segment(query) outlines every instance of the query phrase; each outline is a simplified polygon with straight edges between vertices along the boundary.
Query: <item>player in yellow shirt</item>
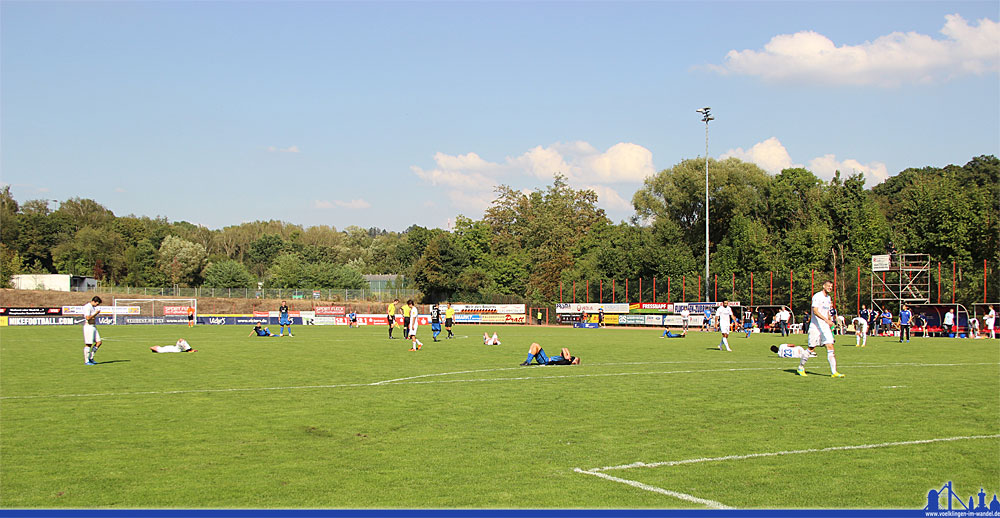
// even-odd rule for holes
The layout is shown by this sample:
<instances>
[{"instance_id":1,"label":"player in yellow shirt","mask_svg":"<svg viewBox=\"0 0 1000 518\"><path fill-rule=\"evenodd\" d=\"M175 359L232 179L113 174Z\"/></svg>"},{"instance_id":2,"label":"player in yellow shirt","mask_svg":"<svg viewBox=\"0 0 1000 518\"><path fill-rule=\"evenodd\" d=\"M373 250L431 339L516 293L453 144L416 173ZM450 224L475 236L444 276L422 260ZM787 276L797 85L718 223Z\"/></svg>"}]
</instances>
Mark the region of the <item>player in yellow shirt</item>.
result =
<instances>
[{"instance_id":1,"label":"player in yellow shirt","mask_svg":"<svg viewBox=\"0 0 1000 518\"><path fill-rule=\"evenodd\" d=\"M451 303L448 303L445 313L445 327L448 334L445 338L450 339L455 337L452 331L452 327L454 323L454 317L455 311Z\"/></svg>"},{"instance_id":2,"label":"player in yellow shirt","mask_svg":"<svg viewBox=\"0 0 1000 518\"><path fill-rule=\"evenodd\" d=\"M396 306L399 302L399 298L396 298L388 305L387 310L388 330L390 339L393 339L392 333L395 326L396 310Z\"/></svg>"}]
</instances>

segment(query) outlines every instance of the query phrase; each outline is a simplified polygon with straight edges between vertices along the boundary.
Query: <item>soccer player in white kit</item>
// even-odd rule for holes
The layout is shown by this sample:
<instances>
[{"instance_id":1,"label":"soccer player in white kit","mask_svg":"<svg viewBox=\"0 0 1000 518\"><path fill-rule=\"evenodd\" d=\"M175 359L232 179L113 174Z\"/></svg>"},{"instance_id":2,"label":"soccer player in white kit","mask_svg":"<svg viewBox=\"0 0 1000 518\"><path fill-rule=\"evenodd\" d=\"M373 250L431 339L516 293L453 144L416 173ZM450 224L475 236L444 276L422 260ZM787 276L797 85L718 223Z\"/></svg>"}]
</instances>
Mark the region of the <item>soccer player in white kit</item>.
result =
<instances>
[{"instance_id":1,"label":"soccer player in white kit","mask_svg":"<svg viewBox=\"0 0 1000 518\"><path fill-rule=\"evenodd\" d=\"M823 289L813 295L811 306L811 316L808 339L808 349L812 353L817 346L822 345L827 348L827 356L831 371L831 377L838 378L845 377L837 369L834 347L834 339L832 331L833 321L829 314L833 303L829 295L833 288L833 282L828 280L823 283Z\"/></svg>"},{"instance_id":2,"label":"soccer player in white kit","mask_svg":"<svg viewBox=\"0 0 1000 518\"><path fill-rule=\"evenodd\" d=\"M798 358L800 363L797 369L797 374L800 376L807 376L804 367L810 355L805 349L800 346L790 344L781 344L777 346L772 345L769 349L780 357L785 358Z\"/></svg>"},{"instance_id":3,"label":"soccer player in white kit","mask_svg":"<svg viewBox=\"0 0 1000 518\"><path fill-rule=\"evenodd\" d=\"M986 329L989 333L989 337L992 339L996 338L995 332L996 314L995 308L991 304L989 307L989 311L984 318L984 321Z\"/></svg>"},{"instance_id":4,"label":"soccer player in white kit","mask_svg":"<svg viewBox=\"0 0 1000 518\"><path fill-rule=\"evenodd\" d=\"M100 310L96 308L102 301L99 296L94 296L91 301L83 306L83 314L84 318L83 333L85 345L83 349L85 361L85 365L96 365L94 357L98 349L102 343L101 338L96 326L96 317L100 314Z\"/></svg>"},{"instance_id":5,"label":"soccer player in white kit","mask_svg":"<svg viewBox=\"0 0 1000 518\"><path fill-rule=\"evenodd\" d=\"M417 351L424 345L416 337L418 325L418 310L415 304L411 299L407 303L408 307L409 305L410 327L408 331L408 335L411 340L412 346L410 351Z\"/></svg>"},{"instance_id":6,"label":"soccer player in white kit","mask_svg":"<svg viewBox=\"0 0 1000 518\"><path fill-rule=\"evenodd\" d=\"M867 320L860 315L852 318L852 323L855 329L856 343L856 347L865 347L867 339Z\"/></svg>"},{"instance_id":7,"label":"soccer player in white kit","mask_svg":"<svg viewBox=\"0 0 1000 518\"><path fill-rule=\"evenodd\" d=\"M154 346L150 347L151 351L155 353L168 353L191 352L197 352L197 350L190 347L190 345L183 339L178 339L175 345L159 346Z\"/></svg>"},{"instance_id":8,"label":"soccer player in white kit","mask_svg":"<svg viewBox=\"0 0 1000 518\"><path fill-rule=\"evenodd\" d=\"M716 314L719 319L719 325L722 336L722 338L718 346L720 352L724 345L726 351L731 351L728 341L728 337L731 327L731 322L733 315L732 309L728 305L728 300L723 300L722 306L717 309Z\"/></svg>"}]
</instances>

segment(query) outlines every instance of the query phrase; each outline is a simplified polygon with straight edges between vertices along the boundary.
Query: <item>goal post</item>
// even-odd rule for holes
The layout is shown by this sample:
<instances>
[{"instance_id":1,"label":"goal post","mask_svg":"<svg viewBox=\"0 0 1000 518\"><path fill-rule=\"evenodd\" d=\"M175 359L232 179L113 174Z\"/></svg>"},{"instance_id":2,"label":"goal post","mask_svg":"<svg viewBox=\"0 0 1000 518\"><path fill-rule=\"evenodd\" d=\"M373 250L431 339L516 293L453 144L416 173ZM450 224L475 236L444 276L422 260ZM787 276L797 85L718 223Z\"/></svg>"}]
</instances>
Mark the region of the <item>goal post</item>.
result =
<instances>
[{"instance_id":1,"label":"goal post","mask_svg":"<svg viewBox=\"0 0 1000 518\"><path fill-rule=\"evenodd\" d=\"M114 325L145 324L188 324L188 308L194 308L194 320L197 321L198 311L196 298L157 298L135 299L120 299L116 298L113 302L114 320Z\"/></svg>"}]
</instances>

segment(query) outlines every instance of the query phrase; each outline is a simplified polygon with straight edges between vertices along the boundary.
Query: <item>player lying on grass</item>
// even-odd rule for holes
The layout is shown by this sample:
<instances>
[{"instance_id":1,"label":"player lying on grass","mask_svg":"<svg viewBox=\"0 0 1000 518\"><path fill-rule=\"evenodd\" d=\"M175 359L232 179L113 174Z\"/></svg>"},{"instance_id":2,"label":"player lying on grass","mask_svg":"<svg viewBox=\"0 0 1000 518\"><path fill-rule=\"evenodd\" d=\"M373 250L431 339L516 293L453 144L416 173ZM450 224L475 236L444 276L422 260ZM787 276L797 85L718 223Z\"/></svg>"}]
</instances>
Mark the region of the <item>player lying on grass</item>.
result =
<instances>
[{"instance_id":1,"label":"player lying on grass","mask_svg":"<svg viewBox=\"0 0 1000 518\"><path fill-rule=\"evenodd\" d=\"M791 344L782 344L778 345L772 345L769 349L780 357L785 358L796 358L800 359L800 363L797 369L797 374L800 376L807 376L804 366L810 356L809 352L803 347Z\"/></svg>"},{"instance_id":2,"label":"player lying on grass","mask_svg":"<svg viewBox=\"0 0 1000 518\"><path fill-rule=\"evenodd\" d=\"M491 337L486 333L484 331L483 341L485 345L502 345L495 331Z\"/></svg>"},{"instance_id":3,"label":"player lying on grass","mask_svg":"<svg viewBox=\"0 0 1000 518\"><path fill-rule=\"evenodd\" d=\"M527 360L519 365L526 366L531 365L532 361L536 361L538 365L575 365L580 364L580 358L571 355L568 348L563 347L560 356L548 357L544 351L538 343L532 343L529 348Z\"/></svg>"},{"instance_id":4,"label":"player lying on grass","mask_svg":"<svg viewBox=\"0 0 1000 518\"><path fill-rule=\"evenodd\" d=\"M278 335L272 335L268 328L263 326L264 322L262 321L256 324L251 332L248 336L269 337L278 337Z\"/></svg>"},{"instance_id":5,"label":"player lying on grass","mask_svg":"<svg viewBox=\"0 0 1000 518\"><path fill-rule=\"evenodd\" d=\"M190 352L197 352L197 350L190 347L190 345L183 339L178 339L175 345L159 346L154 346L150 347L151 351L155 353L167 353Z\"/></svg>"},{"instance_id":6,"label":"player lying on grass","mask_svg":"<svg viewBox=\"0 0 1000 518\"><path fill-rule=\"evenodd\" d=\"M686 337L686 330L681 332L680 334L675 334L673 333L668 329L663 332L660 338L682 338Z\"/></svg>"}]
</instances>

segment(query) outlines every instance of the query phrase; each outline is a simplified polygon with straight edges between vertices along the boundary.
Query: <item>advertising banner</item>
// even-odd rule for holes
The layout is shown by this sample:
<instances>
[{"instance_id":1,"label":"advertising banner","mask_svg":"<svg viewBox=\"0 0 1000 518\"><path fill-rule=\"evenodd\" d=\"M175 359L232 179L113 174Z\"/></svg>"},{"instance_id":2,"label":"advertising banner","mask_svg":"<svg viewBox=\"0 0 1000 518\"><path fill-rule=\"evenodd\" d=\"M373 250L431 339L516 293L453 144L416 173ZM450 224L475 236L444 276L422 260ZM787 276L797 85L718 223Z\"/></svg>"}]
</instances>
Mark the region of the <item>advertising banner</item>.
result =
<instances>
[{"instance_id":1,"label":"advertising banner","mask_svg":"<svg viewBox=\"0 0 1000 518\"><path fill-rule=\"evenodd\" d=\"M623 314L629 312L629 304L625 303L558 303L556 306L556 313L597 313L601 308L606 314L613 313Z\"/></svg>"},{"instance_id":2,"label":"advertising banner","mask_svg":"<svg viewBox=\"0 0 1000 518\"><path fill-rule=\"evenodd\" d=\"M78 321L72 317L16 317L12 316L7 318L7 325L12 326L54 325L75 325Z\"/></svg>"},{"instance_id":3,"label":"advertising banner","mask_svg":"<svg viewBox=\"0 0 1000 518\"><path fill-rule=\"evenodd\" d=\"M346 315L346 308L343 306L318 306L314 308L315 315L320 316L342 315Z\"/></svg>"},{"instance_id":4,"label":"advertising banner","mask_svg":"<svg viewBox=\"0 0 1000 518\"><path fill-rule=\"evenodd\" d=\"M25 307L2 307L0 310L0 316L57 316L62 315L62 308Z\"/></svg>"},{"instance_id":5,"label":"advertising banner","mask_svg":"<svg viewBox=\"0 0 1000 518\"><path fill-rule=\"evenodd\" d=\"M563 325L568 324L572 324L577 323L581 321L581 316L577 314L559 314L558 317L558 322Z\"/></svg>"},{"instance_id":6,"label":"advertising banner","mask_svg":"<svg viewBox=\"0 0 1000 518\"><path fill-rule=\"evenodd\" d=\"M259 322L259 320L254 318L250 315L205 315L203 316L198 316L196 320L196 324L207 325L248 325L252 326Z\"/></svg>"},{"instance_id":7,"label":"advertising banner","mask_svg":"<svg viewBox=\"0 0 1000 518\"><path fill-rule=\"evenodd\" d=\"M645 315L619 315L619 325L645 325Z\"/></svg>"},{"instance_id":8,"label":"advertising banner","mask_svg":"<svg viewBox=\"0 0 1000 518\"><path fill-rule=\"evenodd\" d=\"M141 314L141 308L138 306L98 306L97 309L104 315L137 315ZM62 306L61 310L63 315L83 315L83 306Z\"/></svg>"},{"instance_id":9,"label":"advertising banner","mask_svg":"<svg viewBox=\"0 0 1000 518\"><path fill-rule=\"evenodd\" d=\"M673 309L677 314L686 308L691 312L692 316L697 313L703 313L706 308L712 309L714 314L714 309L721 305L721 302L677 302L673 304L674 308ZM740 307L741 303L738 301L729 301L729 306L734 307Z\"/></svg>"},{"instance_id":10,"label":"advertising banner","mask_svg":"<svg viewBox=\"0 0 1000 518\"><path fill-rule=\"evenodd\" d=\"M466 314L456 313L454 319L456 323L479 323L482 321L481 318L484 315L476 314Z\"/></svg>"},{"instance_id":11,"label":"advertising banner","mask_svg":"<svg viewBox=\"0 0 1000 518\"><path fill-rule=\"evenodd\" d=\"M170 315L171 316L175 315L180 316L187 316L188 306L163 306L163 315L166 316Z\"/></svg>"},{"instance_id":12,"label":"advertising banner","mask_svg":"<svg viewBox=\"0 0 1000 518\"><path fill-rule=\"evenodd\" d=\"M348 320L346 316L332 316L318 315L312 319L313 325L348 325Z\"/></svg>"},{"instance_id":13,"label":"advertising banner","mask_svg":"<svg viewBox=\"0 0 1000 518\"><path fill-rule=\"evenodd\" d=\"M485 323L523 324L526 323L526 314L483 314L478 316L480 317L480 322Z\"/></svg>"},{"instance_id":14,"label":"advertising banner","mask_svg":"<svg viewBox=\"0 0 1000 518\"><path fill-rule=\"evenodd\" d=\"M629 306L629 313L670 313L675 311L674 304L672 303L631 303Z\"/></svg>"},{"instance_id":15,"label":"advertising banner","mask_svg":"<svg viewBox=\"0 0 1000 518\"><path fill-rule=\"evenodd\" d=\"M526 304L453 304L453 309L458 313L471 313L488 314L492 313L513 314L522 314L526 313Z\"/></svg>"},{"instance_id":16,"label":"advertising banner","mask_svg":"<svg viewBox=\"0 0 1000 518\"><path fill-rule=\"evenodd\" d=\"M269 312L267 311L254 311L253 313L253 317L256 318L261 319L270 317L269 316Z\"/></svg>"},{"instance_id":17,"label":"advertising banner","mask_svg":"<svg viewBox=\"0 0 1000 518\"><path fill-rule=\"evenodd\" d=\"M595 323L576 323L572 325L575 328L590 328L595 329L599 328L599 325Z\"/></svg>"}]
</instances>

